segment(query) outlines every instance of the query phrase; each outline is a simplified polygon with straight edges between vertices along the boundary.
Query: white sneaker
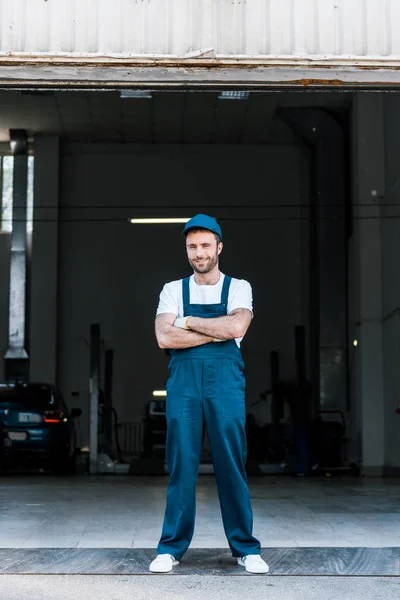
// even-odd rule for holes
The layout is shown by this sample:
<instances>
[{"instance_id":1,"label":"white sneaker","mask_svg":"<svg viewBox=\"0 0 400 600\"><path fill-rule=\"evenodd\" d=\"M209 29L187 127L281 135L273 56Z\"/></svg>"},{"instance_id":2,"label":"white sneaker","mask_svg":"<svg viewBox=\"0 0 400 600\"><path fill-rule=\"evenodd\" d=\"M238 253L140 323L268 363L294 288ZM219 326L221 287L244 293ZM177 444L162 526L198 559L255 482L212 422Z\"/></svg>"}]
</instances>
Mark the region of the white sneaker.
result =
<instances>
[{"instance_id":1,"label":"white sneaker","mask_svg":"<svg viewBox=\"0 0 400 600\"><path fill-rule=\"evenodd\" d=\"M269 572L269 568L266 562L262 559L260 555L248 555L237 559L238 564L245 567L246 571L250 573L256 573L260 574Z\"/></svg>"},{"instance_id":2,"label":"white sneaker","mask_svg":"<svg viewBox=\"0 0 400 600\"><path fill-rule=\"evenodd\" d=\"M171 571L173 567L180 563L172 555L168 554L159 554L152 562L150 565L149 570L154 573L166 573Z\"/></svg>"}]
</instances>

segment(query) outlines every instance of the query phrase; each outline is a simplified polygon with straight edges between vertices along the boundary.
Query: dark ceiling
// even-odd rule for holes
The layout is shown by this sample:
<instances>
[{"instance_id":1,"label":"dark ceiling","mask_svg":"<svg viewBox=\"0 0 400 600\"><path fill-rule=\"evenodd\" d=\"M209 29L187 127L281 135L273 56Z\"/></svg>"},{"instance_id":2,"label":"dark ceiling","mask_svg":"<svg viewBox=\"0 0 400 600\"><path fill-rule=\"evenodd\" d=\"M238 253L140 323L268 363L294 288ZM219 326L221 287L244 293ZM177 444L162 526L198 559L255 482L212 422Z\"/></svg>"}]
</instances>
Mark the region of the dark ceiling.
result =
<instances>
[{"instance_id":1,"label":"dark ceiling","mask_svg":"<svg viewBox=\"0 0 400 600\"><path fill-rule=\"evenodd\" d=\"M2 140L6 139L9 128L25 128L30 136L40 133L60 135L64 141L95 142L179 143L246 143L250 144L287 143L292 142L292 135L289 129L276 115L276 108L295 107L323 107L335 113L343 113L351 100L351 93L298 91L294 92L251 92L238 99L221 98L220 92L179 91L173 92L153 92L144 97L122 98L119 91L47 91L43 92L21 91L0 91L0 135Z\"/></svg>"}]
</instances>

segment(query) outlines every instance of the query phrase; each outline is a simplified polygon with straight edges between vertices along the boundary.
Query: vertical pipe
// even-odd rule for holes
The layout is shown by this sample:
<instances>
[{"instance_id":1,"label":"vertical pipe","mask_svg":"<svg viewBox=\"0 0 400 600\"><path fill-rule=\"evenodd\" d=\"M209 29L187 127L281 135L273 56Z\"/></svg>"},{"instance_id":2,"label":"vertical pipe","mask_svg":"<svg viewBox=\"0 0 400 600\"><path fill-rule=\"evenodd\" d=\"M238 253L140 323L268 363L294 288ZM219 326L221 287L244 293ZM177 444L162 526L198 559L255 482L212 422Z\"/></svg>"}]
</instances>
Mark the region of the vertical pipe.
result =
<instances>
[{"instance_id":1,"label":"vertical pipe","mask_svg":"<svg viewBox=\"0 0 400 600\"><path fill-rule=\"evenodd\" d=\"M113 375L113 350L109 349L105 353L104 389L104 404L103 411L104 433L104 451L108 456L112 457L112 397Z\"/></svg>"},{"instance_id":2,"label":"vertical pipe","mask_svg":"<svg viewBox=\"0 0 400 600\"><path fill-rule=\"evenodd\" d=\"M99 416L99 401L100 379L100 328L99 324L92 324L90 328L90 438L89 449L90 453L89 466L89 470L90 474L96 474L98 471L98 440L99 434L98 430Z\"/></svg>"}]
</instances>

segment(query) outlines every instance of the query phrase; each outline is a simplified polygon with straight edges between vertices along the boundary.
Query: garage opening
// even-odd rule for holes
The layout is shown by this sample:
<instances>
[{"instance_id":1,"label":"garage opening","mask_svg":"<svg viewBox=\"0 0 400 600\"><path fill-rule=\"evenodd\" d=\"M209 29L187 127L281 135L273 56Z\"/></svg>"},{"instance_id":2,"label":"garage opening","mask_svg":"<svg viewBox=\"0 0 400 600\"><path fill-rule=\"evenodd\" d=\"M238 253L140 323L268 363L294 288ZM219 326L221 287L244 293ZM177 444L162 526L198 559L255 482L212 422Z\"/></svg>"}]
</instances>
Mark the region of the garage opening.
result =
<instances>
[{"instance_id":1,"label":"garage opening","mask_svg":"<svg viewBox=\"0 0 400 600\"><path fill-rule=\"evenodd\" d=\"M100 325L99 388L104 395L106 349L113 351L112 368L112 416L107 411L107 453L129 464L138 457L157 458L163 457L163 429L159 423L164 402L167 357L156 347L152 324L159 294L165 282L187 275L188 266L180 232L184 221L198 212L210 213L220 221L227 241L221 258L223 271L250 282L254 289L255 319L242 345L246 363L249 443L249 458L256 469L278 473L288 466L290 406L272 384L294 382L301 369L312 387L312 412L338 410L323 415L343 432L325 467L349 466L349 452L342 447L351 437L343 433L350 416L347 325L347 240L350 233L348 166L348 127L351 93L301 92L272 93L231 90L169 92L141 90L80 92L38 91L2 92L2 103L14 111L2 128L27 129L35 148L34 137L59 139L59 160L44 170L36 184L40 196L34 210L38 237L56 235L51 248L57 267L48 283L58 295L57 319L46 326L57 329L57 344L43 351L43 331L35 343L30 379L41 370L50 353L54 355L51 383L57 382L68 404L82 407L79 448L89 449L90 393L90 325ZM30 319L42 323L46 309L38 290ZM46 205L46 178L58 179L57 195ZM3 231L10 231L10 200L3 199ZM203 464L212 464L206 446ZM32 264L35 273L35 251L33 247ZM4 156L4 166L14 159Z\"/></svg>"},{"instance_id":2,"label":"garage opening","mask_svg":"<svg viewBox=\"0 0 400 600\"><path fill-rule=\"evenodd\" d=\"M61 421L64 414L74 424L67 452L77 464L78 473L148 475L165 474L165 397L168 355L157 347L153 323L162 285L191 274L181 233L184 223L197 212L215 216L225 233L220 265L222 272L251 283L254 299L254 319L242 344L247 379L246 396L249 475L273 475L276 489L286 489L288 478L276 476L296 473L292 433L293 405L299 398L311 412L315 429L314 445L321 482L334 473L358 474L360 465L360 422L362 411L355 398L355 361L359 340L354 317L354 248L352 241L354 224L352 175L355 166L351 142L355 96L354 92L312 91L185 90L147 90L2 90L0 96L2 108L1 130L25 130L32 173L29 185L34 192L27 249L25 369L16 373L19 386L34 382L50 389L61 405L49 417ZM2 154L2 234L0 238L2 328L0 332L5 356L9 342L8 319L14 300L10 290L10 247L13 231L12 205L5 182L15 156L5 141ZM14 449L32 437L23 421L7 424ZM212 474L212 459L206 439L199 472ZM7 359L0 366L0 380L7 384ZM165 484L145 482L157 495ZM307 393L297 387L299 379L308 381ZM371 198L379 197L379 188L371 190ZM26 427L28 438L17 437ZM35 454L34 443L27 453Z\"/></svg>"}]
</instances>

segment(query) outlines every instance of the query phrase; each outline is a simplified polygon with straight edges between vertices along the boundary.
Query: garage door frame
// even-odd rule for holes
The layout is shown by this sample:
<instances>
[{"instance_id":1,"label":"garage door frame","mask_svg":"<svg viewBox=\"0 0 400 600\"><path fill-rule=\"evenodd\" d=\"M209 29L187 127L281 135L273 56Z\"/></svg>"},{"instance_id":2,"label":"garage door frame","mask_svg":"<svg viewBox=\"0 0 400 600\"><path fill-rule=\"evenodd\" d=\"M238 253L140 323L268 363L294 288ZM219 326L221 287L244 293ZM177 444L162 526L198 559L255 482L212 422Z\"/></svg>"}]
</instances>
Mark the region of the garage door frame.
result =
<instances>
[{"instance_id":1,"label":"garage door frame","mask_svg":"<svg viewBox=\"0 0 400 600\"><path fill-rule=\"evenodd\" d=\"M400 60L351 60L343 61L329 59L321 60L301 59L297 60L255 59L248 57L235 58L189 59L176 57L156 58L119 58L73 55L69 56L29 55L2 55L0 59L0 88L86 88L120 89L125 87L152 88L191 88L204 89L224 86L254 89L288 89L292 88L352 90L395 90L400 88Z\"/></svg>"}]
</instances>

